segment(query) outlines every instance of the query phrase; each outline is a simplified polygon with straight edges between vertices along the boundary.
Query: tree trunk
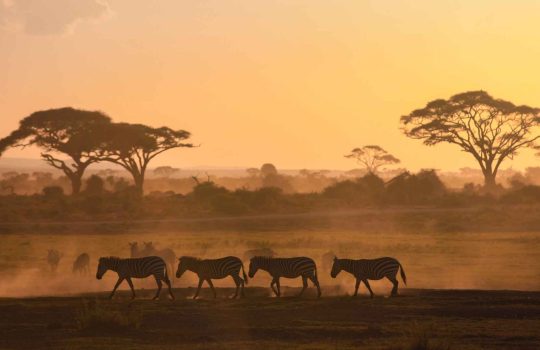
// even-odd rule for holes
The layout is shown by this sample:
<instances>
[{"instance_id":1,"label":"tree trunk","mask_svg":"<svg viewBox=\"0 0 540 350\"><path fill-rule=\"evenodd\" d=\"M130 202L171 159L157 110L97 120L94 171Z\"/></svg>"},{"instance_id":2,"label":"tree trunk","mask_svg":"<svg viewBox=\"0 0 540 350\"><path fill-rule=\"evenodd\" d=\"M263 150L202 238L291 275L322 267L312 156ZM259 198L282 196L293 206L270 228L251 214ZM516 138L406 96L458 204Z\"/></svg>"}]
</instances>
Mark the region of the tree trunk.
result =
<instances>
[{"instance_id":1,"label":"tree trunk","mask_svg":"<svg viewBox=\"0 0 540 350\"><path fill-rule=\"evenodd\" d=\"M484 186L487 191L490 192L496 189L496 175L489 171L485 171L484 174Z\"/></svg>"},{"instance_id":2,"label":"tree trunk","mask_svg":"<svg viewBox=\"0 0 540 350\"><path fill-rule=\"evenodd\" d=\"M74 175L69 176L71 182L72 188L72 195L76 195L80 193L81 188L82 184L82 176L77 174L72 174Z\"/></svg>"},{"instance_id":3,"label":"tree trunk","mask_svg":"<svg viewBox=\"0 0 540 350\"><path fill-rule=\"evenodd\" d=\"M143 196L143 194L144 174L140 174L132 173L135 187L139 195Z\"/></svg>"}]
</instances>

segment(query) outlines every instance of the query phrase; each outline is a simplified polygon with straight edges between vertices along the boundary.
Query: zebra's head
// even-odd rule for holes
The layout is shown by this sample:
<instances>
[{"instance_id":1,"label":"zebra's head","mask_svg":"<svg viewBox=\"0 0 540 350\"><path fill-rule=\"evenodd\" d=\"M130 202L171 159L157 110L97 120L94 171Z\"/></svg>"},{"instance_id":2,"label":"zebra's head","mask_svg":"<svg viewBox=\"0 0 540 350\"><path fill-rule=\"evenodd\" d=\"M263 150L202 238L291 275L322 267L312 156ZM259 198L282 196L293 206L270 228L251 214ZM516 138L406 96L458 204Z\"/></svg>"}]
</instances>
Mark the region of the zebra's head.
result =
<instances>
[{"instance_id":1,"label":"zebra's head","mask_svg":"<svg viewBox=\"0 0 540 350\"><path fill-rule=\"evenodd\" d=\"M111 267L114 258L112 257L102 257L99 259L96 277L99 281L103 276Z\"/></svg>"},{"instance_id":2,"label":"zebra's head","mask_svg":"<svg viewBox=\"0 0 540 350\"><path fill-rule=\"evenodd\" d=\"M256 273L261 267L262 264L261 264L264 259L264 257L256 256L252 258L251 257L250 262L248 276L251 278L253 278Z\"/></svg>"},{"instance_id":3,"label":"zebra's head","mask_svg":"<svg viewBox=\"0 0 540 350\"><path fill-rule=\"evenodd\" d=\"M331 276L332 278L336 278L339 273L342 269L340 259L339 259L336 257L334 257L333 266L332 265Z\"/></svg>"},{"instance_id":4,"label":"zebra's head","mask_svg":"<svg viewBox=\"0 0 540 350\"><path fill-rule=\"evenodd\" d=\"M184 256L178 259L179 261L176 274L176 277L179 278L183 275L184 272L190 269L193 264L197 259L192 257Z\"/></svg>"}]
</instances>

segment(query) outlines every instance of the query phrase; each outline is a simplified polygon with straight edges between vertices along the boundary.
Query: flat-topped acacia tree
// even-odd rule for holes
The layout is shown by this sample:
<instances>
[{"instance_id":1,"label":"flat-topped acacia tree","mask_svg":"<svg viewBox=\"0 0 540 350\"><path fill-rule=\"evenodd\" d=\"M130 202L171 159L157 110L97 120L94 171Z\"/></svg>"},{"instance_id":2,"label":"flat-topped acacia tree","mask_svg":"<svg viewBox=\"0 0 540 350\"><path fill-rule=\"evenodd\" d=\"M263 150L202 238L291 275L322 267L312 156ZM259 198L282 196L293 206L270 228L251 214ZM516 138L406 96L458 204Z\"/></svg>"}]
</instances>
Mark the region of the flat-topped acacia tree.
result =
<instances>
[{"instance_id":1,"label":"flat-topped acacia tree","mask_svg":"<svg viewBox=\"0 0 540 350\"><path fill-rule=\"evenodd\" d=\"M63 172L71 182L73 195L79 193L81 188L83 174L89 165L99 161L100 146L102 142L101 137L106 126L110 124L110 118L102 112L81 110L68 107L53 109L35 112L20 121L19 128L6 137L0 140L0 154L10 147L24 147L35 145L43 149L41 156L47 163ZM67 155L69 160L64 159Z\"/></svg>"},{"instance_id":2,"label":"flat-topped acacia tree","mask_svg":"<svg viewBox=\"0 0 540 350\"><path fill-rule=\"evenodd\" d=\"M358 163L363 165L368 173L376 174L382 166L396 164L400 163L400 160L385 150L381 147L377 145L368 145L358 148L354 148L350 153L344 156L347 158L355 159Z\"/></svg>"},{"instance_id":3,"label":"flat-topped acacia tree","mask_svg":"<svg viewBox=\"0 0 540 350\"><path fill-rule=\"evenodd\" d=\"M496 187L496 175L503 161L508 158L512 159L520 149L527 147L533 147L540 136L538 128L540 120L540 109L523 105L515 105L508 101L494 98L484 91L471 91L452 96L448 100L438 99L430 102L423 108L415 110L409 114L401 117L402 131L409 137L423 140L424 144L429 146L444 142L454 144L460 147L462 151L471 154L479 164L484 176L484 182L486 189L491 190Z\"/></svg>"},{"instance_id":4,"label":"flat-topped acacia tree","mask_svg":"<svg viewBox=\"0 0 540 350\"><path fill-rule=\"evenodd\" d=\"M136 189L141 195L143 192L143 187L146 171L151 160L161 153L171 149L185 147L194 147L191 143L183 142L191 136L189 132L184 130L173 130L167 127L154 128L140 124L118 123L110 123L104 136L106 140L102 145L100 159L120 165L132 175Z\"/></svg>"}]
</instances>

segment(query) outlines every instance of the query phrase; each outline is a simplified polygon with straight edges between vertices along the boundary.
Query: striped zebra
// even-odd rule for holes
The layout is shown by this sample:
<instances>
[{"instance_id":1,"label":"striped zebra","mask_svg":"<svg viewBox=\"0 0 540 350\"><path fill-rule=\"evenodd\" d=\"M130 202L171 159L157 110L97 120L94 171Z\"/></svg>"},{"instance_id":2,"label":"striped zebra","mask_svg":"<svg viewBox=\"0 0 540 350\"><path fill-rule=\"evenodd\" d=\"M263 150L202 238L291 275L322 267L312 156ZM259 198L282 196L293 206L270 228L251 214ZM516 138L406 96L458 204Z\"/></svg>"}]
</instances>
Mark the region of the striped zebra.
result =
<instances>
[{"instance_id":1,"label":"striped zebra","mask_svg":"<svg viewBox=\"0 0 540 350\"><path fill-rule=\"evenodd\" d=\"M151 275L153 275L158 286L158 289L153 301L159 297L162 287L162 281L167 284L170 296L174 300L175 298L172 292L170 281L167 274L166 264L160 257L154 256L147 257L123 259L116 257L101 257L99 260L96 277L99 281L107 271L110 270L115 271L118 275L118 280L109 298L112 298L116 290L123 281L124 279L127 280L132 292L132 299L135 299L135 292L131 278L145 278Z\"/></svg>"},{"instance_id":2,"label":"striped zebra","mask_svg":"<svg viewBox=\"0 0 540 350\"><path fill-rule=\"evenodd\" d=\"M357 296L359 287L361 282L365 284L370 293L371 298L373 298L374 294L367 279L375 280L379 280L385 277L389 279L393 284L393 288L391 292L391 296L396 296L398 291L398 281L396 277L399 269L403 281L406 285L406 277L404 269L396 259L390 257L386 257L374 259L362 259L358 260L346 259L339 259L335 256L330 277L335 278L343 270L351 274L356 277L356 280L354 296Z\"/></svg>"},{"instance_id":3,"label":"striped zebra","mask_svg":"<svg viewBox=\"0 0 540 350\"><path fill-rule=\"evenodd\" d=\"M317 288L318 297L322 296L319 283L317 276L317 270L315 262L311 258L305 257L281 258L277 258L257 256L252 258L250 261L249 272L248 274L250 278L253 278L256 272L260 269L268 272L273 277L270 286L277 297L280 297L281 293L280 286L280 277L293 278L302 277L303 287L298 297L302 295L308 285L307 279L310 279Z\"/></svg>"},{"instance_id":4,"label":"striped zebra","mask_svg":"<svg viewBox=\"0 0 540 350\"><path fill-rule=\"evenodd\" d=\"M208 285L210 286L215 299L216 297L216 292L211 279L222 279L228 276L232 277L236 285L236 291L233 298L237 298L240 287L241 287L241 296L244 296L244 285L248 283L247 277L244 271L244 267L242 261L238 258L233 256L229 256L218 259L200 259L192 257L184 256L179 259L178 268L175 277L180 278L185 271L189 270L197 274L199 278L198 287L193 299L197 298L204 281L207 281ZM243 278L240 275L240 269L242 270Z\"/></svg>"}]
</instances>

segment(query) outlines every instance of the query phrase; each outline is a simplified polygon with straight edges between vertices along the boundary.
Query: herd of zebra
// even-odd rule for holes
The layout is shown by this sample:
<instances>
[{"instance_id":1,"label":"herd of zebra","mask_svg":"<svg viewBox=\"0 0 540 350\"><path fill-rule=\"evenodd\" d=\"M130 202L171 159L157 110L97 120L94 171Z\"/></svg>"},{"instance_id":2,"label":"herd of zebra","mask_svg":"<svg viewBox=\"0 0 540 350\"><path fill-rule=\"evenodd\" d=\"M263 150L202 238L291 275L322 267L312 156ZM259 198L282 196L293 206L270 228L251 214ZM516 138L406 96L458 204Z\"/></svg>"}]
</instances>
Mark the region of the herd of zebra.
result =
<instances>
[{"instance_id":1,"label":"herd of zebra","mask_svg":"<svg viewBox=\"0 0 540 350\"><path fill-rule=\"evenodd\" d=\"M118 279L110 295L111 299L122 282L126 280L131 290L132 298L136 298L132 278L145 278L151 276L155 278L158 289L153 299L159 298L163 283L167 285L170 298L175 300L169 277L174 269L174 265L177 261L176 277L180 278L187 270L196 274L199 280L194 299L198 297L202 286L205 280L211 289L215 299L217 295L213 285L212 279L221 279L231 276L236 286L236 290L232 298L244 295L244 287L248 282L248 278L254 278L256 273L260 270L266 271L272 278L270 288L277 297L281 296L280 278L302 278L303 287L298 296L302 295L308 286L309 279L316 288L318 297L322 296L315 261L308 257L292 257L288 258L274 257L274 253L270 250L268 256L249 256L249 267L247 276L242 260L234 256L229 256L217 259L203 259L187 256L182 256L177 260L174 252L170 249L157 250L151 242L145 242L145 248L140 251L137 242L130 243L131 258L107 257L100 257L98 264L96 277L99 281L109 269L117 273ZM365 284L372 299L374 295L368 280L378 280L386 278L393 284L391 296L397 296L399 283L397 277L398 272L406 285L406 276L403 268L397 259L386 257L375 259L340 259L334 256L330 276L335 279L342 270L354 276L356 280L354 293L356 297L361 283ZM77 257L73 265L73 273L89 274L89 254L83 253ZM48 255L49 264L56 267L62 255L57 250L49 250Z\"/></svg>"}]
</instances>

